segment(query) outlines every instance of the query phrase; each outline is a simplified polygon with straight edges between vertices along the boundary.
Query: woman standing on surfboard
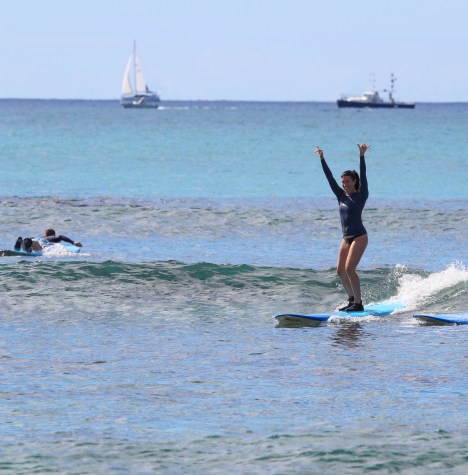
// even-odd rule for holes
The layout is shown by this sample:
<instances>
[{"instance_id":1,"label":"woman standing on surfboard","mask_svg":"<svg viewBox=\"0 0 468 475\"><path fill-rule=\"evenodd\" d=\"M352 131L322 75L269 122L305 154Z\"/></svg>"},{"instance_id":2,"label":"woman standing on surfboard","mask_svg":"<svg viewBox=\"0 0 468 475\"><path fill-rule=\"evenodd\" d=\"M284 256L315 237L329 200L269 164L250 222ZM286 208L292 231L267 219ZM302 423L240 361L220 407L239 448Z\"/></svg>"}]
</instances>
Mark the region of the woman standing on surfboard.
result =
<instances>
[{"instance_id":1,"label":"woman standing on surfboard","mask_svg":"<svg viewBox=\"0 0 468 475\"><path fill-rule=\"evenodd\" d=\"M324 158L323 150L317 146L315 152L319 155L323 170L331 188L338 200L343 237L338 256L337 272L348 295L348 304L338 310L349 312L363 310L360 281L356 269L368 244L367 232L362 222L362 213L369 194L366 173L365 153L371 145L365 144L358 144L360 159L360 175L354 170L347 170L341 174L341 188L334 178Z\"/></svg>"}]
</instances>

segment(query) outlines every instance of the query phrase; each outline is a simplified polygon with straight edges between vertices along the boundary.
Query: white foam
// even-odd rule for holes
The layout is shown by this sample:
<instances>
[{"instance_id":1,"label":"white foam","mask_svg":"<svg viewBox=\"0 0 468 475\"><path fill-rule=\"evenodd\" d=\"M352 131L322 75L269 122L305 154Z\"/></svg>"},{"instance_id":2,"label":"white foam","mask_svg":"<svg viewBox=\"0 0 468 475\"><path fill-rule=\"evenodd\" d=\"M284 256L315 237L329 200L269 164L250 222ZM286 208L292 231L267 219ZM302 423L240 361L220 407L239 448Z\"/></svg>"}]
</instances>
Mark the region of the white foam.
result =
<instances>
[{"instance_id":1,"label":"white foam","mask_svg":"<svg viewBox=\"0 0 468 475\"><path fill-rule=\"evenodd\" d=\"M427 302L431 297L444 290L452 287L464 282L468 282L468 269L460 263L453 263L446 269L440 272L436 272L426 276L402 273L399 279L399 289L395 299L406 303L407 309L416 308L422 303Z\"/></svg>"},{"instance_id":2,"label":"white foam","mask_svg":"<svg viewBox=\"0 0 468 475\"><path fill-rule=\"evenodd\" d=\"M58 243L53 245L45 247L43 250L43 256L46 257L64 257L81 255L82 256L84 254L77 254L76 252L72 252L68 250L67 249L66 247Z\"/></svg>"}]
</instances>

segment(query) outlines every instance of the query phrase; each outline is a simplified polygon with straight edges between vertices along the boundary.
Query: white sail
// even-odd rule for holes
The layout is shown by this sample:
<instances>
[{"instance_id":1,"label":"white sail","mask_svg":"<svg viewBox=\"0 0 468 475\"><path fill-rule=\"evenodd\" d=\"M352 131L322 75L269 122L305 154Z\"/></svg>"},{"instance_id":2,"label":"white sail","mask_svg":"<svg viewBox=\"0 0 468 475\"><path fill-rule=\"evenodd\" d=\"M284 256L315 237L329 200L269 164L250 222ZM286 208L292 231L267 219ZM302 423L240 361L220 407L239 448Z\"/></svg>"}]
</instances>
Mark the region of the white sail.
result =
<instances>
[{"instance_id":1,"label":"white sail","mask_svg":"<svg viewBox=\"0 0 468 475\"><path fill-rule=\"evenodd\" d=\"M134 61L135 67L135 81L136 93L139 94L145 94L148 90L146 82L143 74L141 65L141 61L138 55L135 55Z\"/></svg>"},{"instance_id":2,"label":"white sail","mask_svg":"<svg viewBox=\"0 0 468 475\"><path fill-rule=\"evenodd\" d=\"M133 95L134 92L132 86L130 79L130 73L133 61L133 53L129 58L125 71L122 84L121 93L123 95Z\"/></svg>"},{"instance_id":3,"label":"white sail","mask_svg":"<svg viewBox=\"0 0 468 475\"><path fill-rule=\"evenodd\" d=\"M134 41L133 51L128 61L125 71L122 83L121 96L121 105L125 108L158 108L160 99L156 92L150 91L146 83L142 70L141 61L136 52L136 45Z\"/></svg>"}]
</instances>

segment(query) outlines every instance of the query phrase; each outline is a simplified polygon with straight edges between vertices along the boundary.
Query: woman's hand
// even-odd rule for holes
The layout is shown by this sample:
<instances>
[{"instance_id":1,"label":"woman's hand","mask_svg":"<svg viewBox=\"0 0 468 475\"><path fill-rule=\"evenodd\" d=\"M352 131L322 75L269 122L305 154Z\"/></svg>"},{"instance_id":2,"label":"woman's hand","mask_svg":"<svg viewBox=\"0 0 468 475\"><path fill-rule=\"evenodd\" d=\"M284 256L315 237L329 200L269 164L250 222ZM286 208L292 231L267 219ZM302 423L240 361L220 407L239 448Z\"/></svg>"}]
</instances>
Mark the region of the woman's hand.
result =
<instances>
[{"instance_id":1,"label":"woman's hand","mask_svg":"<svg viewBox=\"0 0 468 475\"><path fill-rule=\"evenodd\" d=\"M323 150L321 149L317 146L315 150L315 153L319 155L320 159L323 160L324 158Z\"/></svg>"},{"instance_id":2,"label":"woman's hand","mask_svg":"<svg viewBox=\"0 0 468 475\"><path fill-rule=\"evenodd\" d=\"M359 152L360 156L364 156L366 151L370 148L371 145L367 144L358 144Z\"/></svg>"}]
</instances>

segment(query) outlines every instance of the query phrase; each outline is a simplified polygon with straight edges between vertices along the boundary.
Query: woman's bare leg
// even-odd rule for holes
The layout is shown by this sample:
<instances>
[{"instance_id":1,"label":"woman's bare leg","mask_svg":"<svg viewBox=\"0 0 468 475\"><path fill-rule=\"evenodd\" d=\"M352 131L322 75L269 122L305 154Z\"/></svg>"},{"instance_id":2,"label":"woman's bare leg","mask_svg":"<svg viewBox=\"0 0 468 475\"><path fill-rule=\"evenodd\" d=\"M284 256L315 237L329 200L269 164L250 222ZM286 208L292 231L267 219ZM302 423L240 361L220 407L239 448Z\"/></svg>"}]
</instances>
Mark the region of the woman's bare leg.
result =
<instances>
[{"instance_id":1,"label":"woman's bare leg","mask_svg":"<svg viewBox=\"0 0 468 475\"><path fill-rule=\"evenodd\" d=\"M338 255L337 268L337 274L340 278L343 285L348 295L348 297L352 297L354 294L352 285L346 272L346 264L350 250L350 244L343 240L340 247Z\"/></svg>"},{"instance_id":2,"label":"woman's bare leg","mask_svg":"<svg viewBox=\"0 0 468 475\"><path fill-rule=\"evenodd\" d=\"M349 251L348 251L344 269L353 292L355 303L361 303L362 301L360 279L356 272L356 269L363 255L368 243L368 234L355 238L351 245L349 245Z\"/></svg>"}]
</instances>

